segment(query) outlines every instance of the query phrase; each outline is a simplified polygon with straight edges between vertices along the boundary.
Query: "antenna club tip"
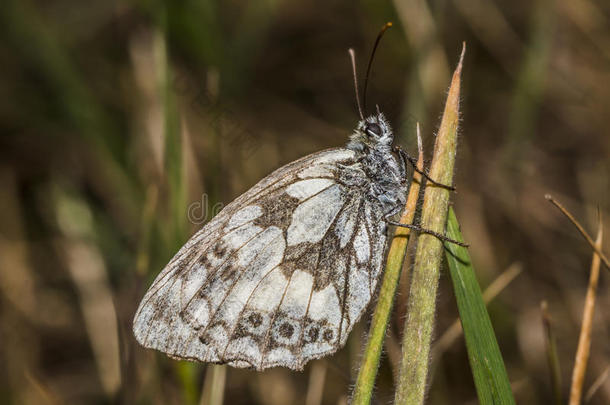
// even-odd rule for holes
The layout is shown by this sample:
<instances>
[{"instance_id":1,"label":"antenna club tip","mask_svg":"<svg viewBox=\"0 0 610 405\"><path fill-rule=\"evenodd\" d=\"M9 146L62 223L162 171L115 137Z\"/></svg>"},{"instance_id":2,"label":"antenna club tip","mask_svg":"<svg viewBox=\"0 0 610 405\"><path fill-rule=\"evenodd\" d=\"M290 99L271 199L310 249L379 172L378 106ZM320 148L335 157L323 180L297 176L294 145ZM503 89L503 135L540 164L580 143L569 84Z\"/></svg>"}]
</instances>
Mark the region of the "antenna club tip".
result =
<instances>
[{"instance_id":1,"label":"antenna club tip","mask_svg":"<svg viewBox=\"0 0 610 405\"><path fill-rule=\"evenodd\" d=\"M393 23L391 22L386 22L382 27L379 35L382 35L385 31L393 26Z\"/></svg>"}]
</instances>

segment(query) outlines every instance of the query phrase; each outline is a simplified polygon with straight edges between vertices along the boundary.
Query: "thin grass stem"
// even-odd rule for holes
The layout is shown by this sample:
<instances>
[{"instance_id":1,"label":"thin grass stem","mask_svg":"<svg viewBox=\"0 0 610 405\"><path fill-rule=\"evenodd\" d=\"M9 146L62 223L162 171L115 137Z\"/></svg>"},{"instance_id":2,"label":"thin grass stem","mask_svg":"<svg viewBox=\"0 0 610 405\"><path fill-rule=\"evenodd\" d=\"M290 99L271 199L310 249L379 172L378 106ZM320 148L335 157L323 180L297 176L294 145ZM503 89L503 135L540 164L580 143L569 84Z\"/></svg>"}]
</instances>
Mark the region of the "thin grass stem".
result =
<instances>
[{"instance_id":1,"label":"thin grass stem","mask_svg":"<svg viewBox=\"0 0 610 405\"><path fill-rule=\"evenodd\" d=\"M585 302L583 313L583 317L575 360L573 371L569 402L570 405L576 405L580 404L587 365L590 353L591 339L591 335L596 298L596 293L599 279L600 261L600 256L594 251L591 265L589 282ZM600 215L598 218L598 231L595 245L601 249L603 237L603 226Z\"/></svg>"},{"instance_id":2,"label":"thin grass stem","mask_svg":"<svg viewBox=\"0 0 610 405\"><path fill-rule=\"evenodd\" d=\"M595 380L587 392L584 399L584 403L588 403L599 389L601 388L610 375L610 365L605 368L605 369Z\"/></svg>"},{"instance_id":3,"label":"thin grass stem","mask_svg":"<svg viewBox=\"0 0 610 405\"><path fill-rule=\"evenodd\" d=\"M201 396L200 398L199 405L223 405L226 377L226 365L208 365Z\"/></svg>"},{"instance_id":4,"label":"thin grass stem","mask_svg":"<svg viewBox=\"0 0 610 405\"><path fill-rule=\"evenodd\" d=\"M610 271L610 262L601 250L585 230L584 228L568 210L560 203L556 200L550 195L546 193L545 198L558 208L573 224L589 244L593 250L597 253L604 264L606 269Z\"/></svg>"},{"instance_id":5,"label":"thin grass stem","mask_svg":"<svg viewBox=\"0 0 610 405\"><path fill-rule=\"evenodd\" d=\"M552 320L548 310L548 305L546 301L542 301L541 306L542 320L545 332L546 347L547 353L547 359L551 375L551 382L553 401L556 405L561 405L563 402L561 388L561 370L558 357L555 337L552 326Z\"/></svg>"},{"instance_id":6,"label":"thin grass stem","mask_svg":"<svg viewBox=\"0 0 610 405\"><path fill-rule=\"evenodd\" d=\"M431 340L436 308L436 299L443 253L442 241L433 236L422 233L418 240L403 337L403 348L399 381L395 395L395 404L422 404L424 400L428 371ZM435 145L434 153L429 174L436 181L443 184L452 184L457 142L457 132L459 119L460 78L465 48L465 43L459 62L453 76ZM447 189L430 185L426 188L422 210L421 227L444 235L445 232L450 193Z\"/></svg>"}]
</instances>

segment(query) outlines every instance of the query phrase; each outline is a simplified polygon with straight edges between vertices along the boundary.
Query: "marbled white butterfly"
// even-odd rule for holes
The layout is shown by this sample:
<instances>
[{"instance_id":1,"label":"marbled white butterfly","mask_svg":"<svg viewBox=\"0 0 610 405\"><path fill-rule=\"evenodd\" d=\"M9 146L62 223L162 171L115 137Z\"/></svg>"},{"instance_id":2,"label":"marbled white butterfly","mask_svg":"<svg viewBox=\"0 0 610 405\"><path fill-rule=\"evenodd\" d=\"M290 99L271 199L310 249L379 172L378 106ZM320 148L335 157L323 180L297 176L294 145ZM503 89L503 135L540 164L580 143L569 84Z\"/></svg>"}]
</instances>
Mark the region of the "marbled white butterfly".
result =
<instances>
[{"instance_id":1,"label":"marbled white butterfly","mask_svg":"<svg viewBox=\"0 0 610 405\"><path fill-rule=\"evenodd\" d=\"M373 297L384 261L388 218L398 213L405 204L407 187L406 166L407 157L401 150L392 148L393 133L380 109L372 116L364 117L356 94L361 118L346 147L326 150L304 157L275 171L227 206L184 245L156 279L144 297L136 313L133 328L136 339L145 347L157 349L175 358L227 364L261 370L278 365L299 370L309 361L335 352L344 345L350 332ZM350 51L355 76L354 55Z\"/></svg>"}]
</instances>

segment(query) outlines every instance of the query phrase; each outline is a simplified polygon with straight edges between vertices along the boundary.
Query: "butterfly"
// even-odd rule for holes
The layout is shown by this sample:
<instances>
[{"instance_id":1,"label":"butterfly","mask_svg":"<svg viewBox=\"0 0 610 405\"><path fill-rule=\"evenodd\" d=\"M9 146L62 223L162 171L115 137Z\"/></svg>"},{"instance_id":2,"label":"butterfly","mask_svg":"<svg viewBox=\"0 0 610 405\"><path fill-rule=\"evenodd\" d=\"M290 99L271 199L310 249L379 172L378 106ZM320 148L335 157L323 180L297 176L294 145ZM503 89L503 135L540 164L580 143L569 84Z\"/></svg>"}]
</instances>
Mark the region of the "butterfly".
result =
<instances>
[{"instance_id":1,"label":"butterfly","mask_svg":"<svg viewBox=\"0 0 610 405\"><path fill-rule=\"evenodd\" d=\"M186 243L158 276L142 299L133 323L133 333L140 344L166 353L173 358L225 364L259 370L280 366L300 371L308 361L331 354L344 346L351 330L361 317L375 293L385 256L388 220L405 206L407 185L405 153L392 147L394 135L382 111L365 118L361 111L356 82L356 97L361 118L345 147L325 150L302 158L276 170L228 205ZM350 50L355 79L354 53Z\"/></svg>"},{"instance_id":2,"label":"butterfly","mask_svg":"<svg viewBox=\"0 0 610 405\"><path fill-rule=\"evenodd\" d=\"M386 217L396 214L405 205L406 191L404 168L392 153L393 134L383 114L379 113L359 122L347 147L325 150L302 158L275 171L228 205L186 243L159 275L143 298L135 317L133 330L136 338L143 346L159 350L177 358L219 363L262 370L274 366L283 366L299 370L310 360L333 353L344 345L349 333L364 311L374 294L384 259L386 243Z\"/></svg>"}]
</instances>

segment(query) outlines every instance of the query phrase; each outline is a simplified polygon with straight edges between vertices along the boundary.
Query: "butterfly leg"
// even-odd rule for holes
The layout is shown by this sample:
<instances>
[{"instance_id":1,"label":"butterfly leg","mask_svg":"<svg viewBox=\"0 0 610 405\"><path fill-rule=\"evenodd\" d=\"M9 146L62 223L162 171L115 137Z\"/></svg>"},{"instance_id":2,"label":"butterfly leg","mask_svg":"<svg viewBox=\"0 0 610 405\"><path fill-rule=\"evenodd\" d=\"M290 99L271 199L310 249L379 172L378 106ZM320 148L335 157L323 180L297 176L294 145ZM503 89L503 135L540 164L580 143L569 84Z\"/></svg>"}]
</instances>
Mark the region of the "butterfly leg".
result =
<instances>
[{"instance_id":1,"label":"butterfly leg","mask_svg":"<svg viewBox=\"0 0 610 405\"><path fill-rule=\"evenodd\" d=\"M439 183L430 178L426 172L418 169L416 160L405 152L400 146L395 145L392 150L400 156L402 161L402 165L406 165L406 161L413 166L414 170L426 178L430 182L435 185L449 190L451 191L455 191L455 187Z\"/></svg>"},{"instance_id":2,"label":"butterfly leg","mask_svg":"<svg viewBox=\"0 0 610 405\"><path fill-rule=\"evenodd\" d=\"M422 228L420 226L412 224L405 224L390 220L386 218L385 220L388 224L392 225L406 228L414 230L418 232L428 234L434 236L442 241L452 243L464 247L468 247L469 245L465 243L454 240L444 235L434 231Z\"/></svg>"}]
</instances>

